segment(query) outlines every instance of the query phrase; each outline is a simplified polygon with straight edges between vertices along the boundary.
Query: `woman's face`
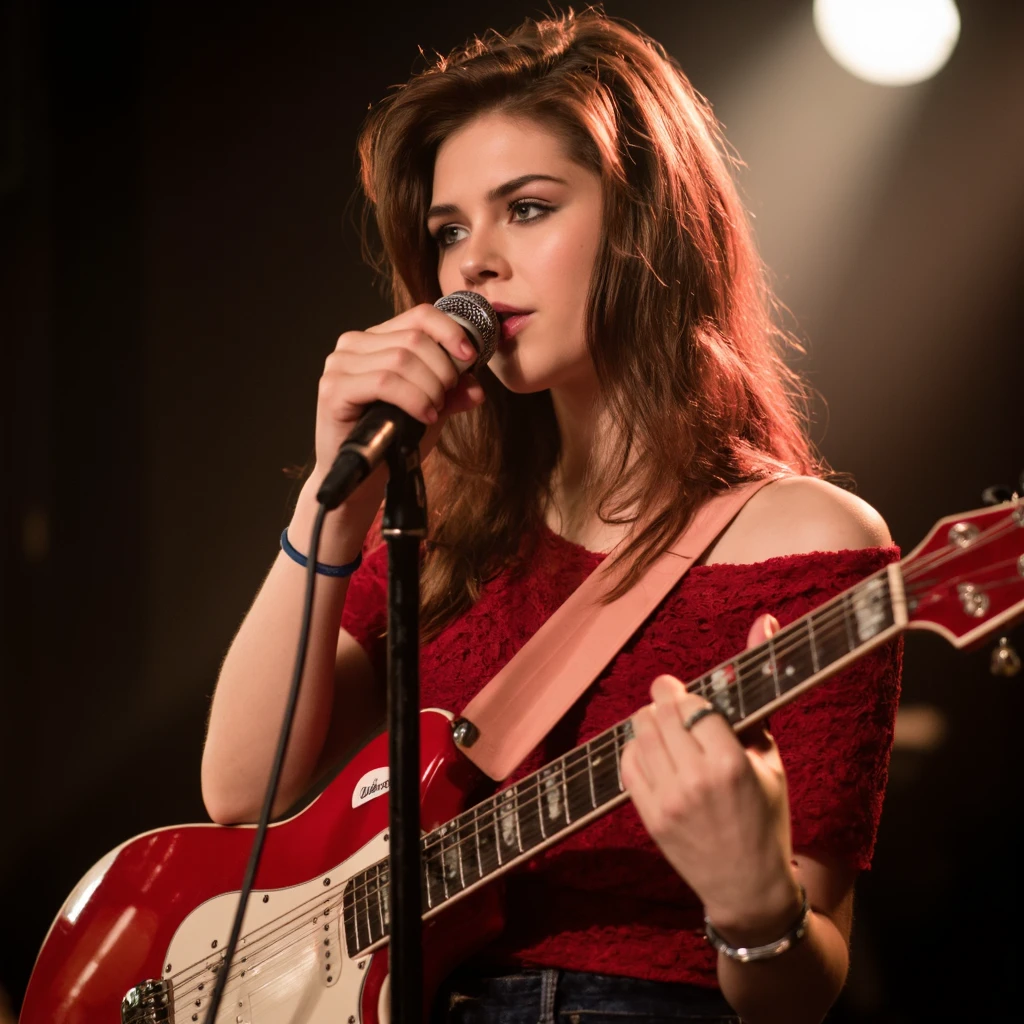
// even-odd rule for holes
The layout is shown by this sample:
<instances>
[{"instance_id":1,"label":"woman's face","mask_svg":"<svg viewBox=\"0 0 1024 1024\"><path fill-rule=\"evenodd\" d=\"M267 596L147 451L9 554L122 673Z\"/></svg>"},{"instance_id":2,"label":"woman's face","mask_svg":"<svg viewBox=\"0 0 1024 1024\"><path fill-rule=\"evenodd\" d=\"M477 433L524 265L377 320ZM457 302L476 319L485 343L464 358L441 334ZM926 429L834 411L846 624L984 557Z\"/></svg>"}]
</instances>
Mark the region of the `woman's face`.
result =
<instances>
[{"instance_id":1,"label":"woman's face","mask_svg":"<svg viewBox=\"0 0 1024 1024\"><path fill-rule=\"evenodd\" d=\"M502 335L489 367L508 389L522 393L554 388L593 387L596 376L586 348L584 328L588 290L601 235L602 200L599 176L570 159L560 137L536 122L495 113L480 115L441 143L436 159L428 229L439 245L438 280L444 294L465 288L487 297L502 319Z\"/></svg>"}]
</instances>

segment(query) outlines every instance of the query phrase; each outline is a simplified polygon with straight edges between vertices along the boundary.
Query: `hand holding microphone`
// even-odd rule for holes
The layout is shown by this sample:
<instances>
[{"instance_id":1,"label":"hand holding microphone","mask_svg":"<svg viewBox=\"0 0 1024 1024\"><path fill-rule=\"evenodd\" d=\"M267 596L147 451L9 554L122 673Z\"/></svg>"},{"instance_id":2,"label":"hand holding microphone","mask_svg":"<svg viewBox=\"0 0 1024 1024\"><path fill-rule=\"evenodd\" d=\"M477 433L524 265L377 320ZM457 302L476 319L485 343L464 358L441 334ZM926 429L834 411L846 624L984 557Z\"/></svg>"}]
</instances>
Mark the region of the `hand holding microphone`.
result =
<instances>
[{"instance_id":1,"label":"hand holding microphone","mask_svg":"<svg viewBox=\"0 0 1024 1024\"><path fill-rule=\"evenodd\" d=\"M330 464L316 498L331 510L347 498L384 458L388 447L400 431L416 423L428 426L438 422L442 411L447 415L472 408L484 399L478 383L459 377L468 370L491 359L498 339L498 318L488 302L476 293L463 291L442 297L433 307L421 304L368 331L343 333L326 363L319 390L316 449L318 468ZM375 510L381 499L367 495Z\"/></svg>"}]
</instances>

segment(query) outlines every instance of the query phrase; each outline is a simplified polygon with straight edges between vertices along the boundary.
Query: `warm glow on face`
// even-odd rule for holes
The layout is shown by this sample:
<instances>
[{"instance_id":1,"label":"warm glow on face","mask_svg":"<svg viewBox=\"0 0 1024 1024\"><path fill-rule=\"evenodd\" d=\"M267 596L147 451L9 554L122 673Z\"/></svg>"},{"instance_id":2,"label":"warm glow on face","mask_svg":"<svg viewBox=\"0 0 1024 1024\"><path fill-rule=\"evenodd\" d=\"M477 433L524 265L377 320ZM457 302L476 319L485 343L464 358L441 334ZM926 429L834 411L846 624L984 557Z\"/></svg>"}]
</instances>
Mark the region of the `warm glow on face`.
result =
<instances>
[{"instance_id":1,"label":"warm glow on face","mask_svg":"<svg viewBox=\"0 0 1024 1024\"><path fill-rule=\"evenodd\" d=\"M834 60L853 74L872 83L892 86L913 84L931 77L939 71L949 59L959 37L960 17L954 0L814 0L814 22L823 44Z\"/></svg>"},{"instance_id":2,"label":"warm glow on face","mask_svg":"<svg viewBox=\"0 0 1024 1024\"><path fill-rule=\"evenodd\" d=\"M602 194L599 176L569 158L562 139L542 125L498 114L482 114L438 147L428 228L438 242L438 279L443 294L466 288L484 295L507 319L496 354L487 365L509 390L522 393L562 387L594 387L596 376L586 346L584 327L590 283L601 236ZM509 321L507 310L521 310L525 316Z\"/></svg>"}]
</instances>

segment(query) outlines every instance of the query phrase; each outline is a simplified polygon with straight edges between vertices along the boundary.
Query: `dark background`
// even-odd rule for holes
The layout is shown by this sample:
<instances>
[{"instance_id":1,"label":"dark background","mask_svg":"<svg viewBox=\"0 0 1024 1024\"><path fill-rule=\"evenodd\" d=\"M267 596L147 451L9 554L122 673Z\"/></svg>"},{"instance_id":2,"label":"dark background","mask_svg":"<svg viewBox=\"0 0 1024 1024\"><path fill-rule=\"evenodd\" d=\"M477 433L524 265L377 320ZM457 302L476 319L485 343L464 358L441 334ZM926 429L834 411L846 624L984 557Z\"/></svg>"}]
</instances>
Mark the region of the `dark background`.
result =
<instances>
[{"instance_id":1,"label":"dark background","mask_svg":"<svg viewBox=\"0 0 1024 1024\"><path fill-rule=\"evenodd\" d=\"M340 3L218 5L166 0L124 5L5 0L0 11L0 336L3 340L3 515L0 890L0 982L17 1006L47 927L75 882L100 855L140 831L204 817L198 771L205 713L221 658L275 552L296 486L282 471L310 455L317 377L338 333L389 315L370 272L360 265L350 202L356 182L354 138L368 105L414 69L418 46L445 51L485 27L509 28L538 8L529 3L372 4L357 12ZM1024 6L997 2L962 3L962 39L948 66L931 82L899 90L864 84L837 67L814 39L809 2L608 2L609 12L631 18L664 43L714 105L747 168L738 175L768 261L809 353L798 364L828 401L817 403L815 437L827 457L887 519L897 542L910 551L938 517L978 506L984 486L1013 483L1024 466L1021 332L1024 223ZM917 747L909 730L896 750L874 868L861 879L851 980L832 1017L837 1021L927 1021L986 1017L1010 1009L1021 909L1015 817L1022 797L1017 765L1022 681L991 678L987 650L961 655L930 633L907 637L903 710L934 709L944 724L939 743Z\"/></svg>"}]
</instances>

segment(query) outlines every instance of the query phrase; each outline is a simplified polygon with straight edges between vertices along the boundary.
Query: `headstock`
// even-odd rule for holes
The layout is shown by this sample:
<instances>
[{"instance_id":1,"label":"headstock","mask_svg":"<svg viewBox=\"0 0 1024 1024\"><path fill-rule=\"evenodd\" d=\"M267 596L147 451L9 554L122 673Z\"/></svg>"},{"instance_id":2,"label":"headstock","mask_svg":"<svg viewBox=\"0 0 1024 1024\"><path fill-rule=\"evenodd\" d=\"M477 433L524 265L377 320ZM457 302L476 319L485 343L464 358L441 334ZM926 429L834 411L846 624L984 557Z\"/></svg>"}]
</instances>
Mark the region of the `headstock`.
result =
<instances>
[{"instance_id":1,"label":"headstock","mask_svg":"<svg viewBox=\"0 0 1024 1024\"><path fill-rule=\"evenodd\" d=\"M901 561L907 605L908 628L924 628L938 632L957 648L969 648L983 642L990 634L1024 617L1024 500L1017 495L998 505L940 519L919 546Z\"/></svg>"}]
</instances>

